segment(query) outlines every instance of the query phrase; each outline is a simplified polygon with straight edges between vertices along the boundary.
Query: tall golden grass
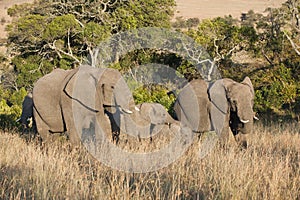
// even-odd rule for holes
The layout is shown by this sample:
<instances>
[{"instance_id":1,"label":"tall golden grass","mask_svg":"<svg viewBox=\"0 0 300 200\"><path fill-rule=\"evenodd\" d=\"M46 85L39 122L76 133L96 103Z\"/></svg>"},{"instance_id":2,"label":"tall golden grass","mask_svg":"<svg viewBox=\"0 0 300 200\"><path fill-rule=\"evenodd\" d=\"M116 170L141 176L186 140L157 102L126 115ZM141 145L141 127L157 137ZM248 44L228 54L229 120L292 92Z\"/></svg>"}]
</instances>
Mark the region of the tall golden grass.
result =
<instances>
[{"instance_id":1,"label":"tall golden grass","mask_svg":"<svg viewBox=\"0 0 300 200\"><path fill-rule=\"evenodd\" d=\"M67 144L55 143L43 148L33 142L28 143L15 134L5 133L0 133L0 199L273 199L300 199L300 131L299 124L278 125L265 126L258 124L255 129L255 133L251 136L249 149L240 151L232 141L227 149L216 148L203 159L198 159L199 141L195 136L195 141L185 154L178 160L167 167L158 171L141 174L126 173L111 169L95 161L83 151L76 149L70 150Z\"/></svg>"}]
</instances>

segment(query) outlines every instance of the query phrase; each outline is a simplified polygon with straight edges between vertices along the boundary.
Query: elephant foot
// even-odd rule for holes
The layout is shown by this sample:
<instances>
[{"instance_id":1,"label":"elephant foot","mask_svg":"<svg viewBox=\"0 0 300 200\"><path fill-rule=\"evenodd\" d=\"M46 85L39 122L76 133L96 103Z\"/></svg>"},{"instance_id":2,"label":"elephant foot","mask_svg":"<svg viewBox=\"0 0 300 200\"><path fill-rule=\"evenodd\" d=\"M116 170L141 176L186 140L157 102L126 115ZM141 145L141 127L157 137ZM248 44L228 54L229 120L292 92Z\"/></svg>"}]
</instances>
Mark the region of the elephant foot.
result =
<instances>
[{"instance_id":1,"label":"elephant foot","mask_svg":"<svg viewBox=\"0 0 300 200\"><path fill-rule=\"evenodd\" d=\"M112 140L114 144L115 142L116 146L119 142L119 138L120 140L119 135L120 137L120 132L113 132L112 135Z\"/></svg>"}]
</instances>

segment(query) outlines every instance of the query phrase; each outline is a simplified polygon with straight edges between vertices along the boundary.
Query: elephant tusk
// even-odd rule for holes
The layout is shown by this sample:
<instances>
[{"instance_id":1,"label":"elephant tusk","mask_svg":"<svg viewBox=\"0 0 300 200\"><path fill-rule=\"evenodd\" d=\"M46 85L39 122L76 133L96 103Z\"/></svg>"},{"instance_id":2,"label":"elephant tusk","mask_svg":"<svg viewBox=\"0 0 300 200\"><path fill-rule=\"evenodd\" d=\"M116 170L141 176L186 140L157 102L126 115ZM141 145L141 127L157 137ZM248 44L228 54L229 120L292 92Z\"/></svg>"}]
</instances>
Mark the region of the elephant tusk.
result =
<instances>
[{"instance_id":1,"label":"elephant tusk","mask_svg":"<svg viewBox=\"0 0 300 200\"><path fill-rule=\"evenodd\" d=\"M252 117L256 120L258 120L260 119L256 116Z\"/></svg>"},{"instance_id":2,"label":"elephant tusk","mask_svg":"<svg viewBox=\"0 0 300 200\"><path fill-rule=\"evenodd\" d=\"M139 112L141 110L136 106L135 105L135 110Z\"/></svg>"},{"instance_id":3,"label":"elephant tusk","mask_svg":"<svg viewBox=\"0 0 300 200\"><path fill-rule=\"evenodd\" d=\"M121 108L122 111L128 114L132 114L133 112L127 109Z\"/></svg>"},{"instance_id":4,"label":"elephant tusk","mask_svg":"<svg viewBox=\"0 0 300 200\"><path fill-rule=\"evenodd\" d=\"M249 122L249 120L244 120L240 119L241 122L245 124Z\"/></svg>"}]
</instances>

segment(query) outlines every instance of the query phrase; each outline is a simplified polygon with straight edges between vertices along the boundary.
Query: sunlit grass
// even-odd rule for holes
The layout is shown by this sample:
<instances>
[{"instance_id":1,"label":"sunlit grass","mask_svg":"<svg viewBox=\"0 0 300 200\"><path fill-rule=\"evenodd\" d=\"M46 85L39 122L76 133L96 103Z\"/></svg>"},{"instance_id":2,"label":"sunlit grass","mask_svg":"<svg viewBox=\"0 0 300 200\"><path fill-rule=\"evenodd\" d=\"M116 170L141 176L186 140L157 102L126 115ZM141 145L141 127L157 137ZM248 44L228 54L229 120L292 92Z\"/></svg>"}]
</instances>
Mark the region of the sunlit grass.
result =
<instances>
[{"instance_id":1,"label":"sunlit grass","mask_svg":"<svg viewBox=\"0 0 300 200\"><path fill-rule=\"evenodd\" d=\"M248 150L239 150L232 140L229 147L225 149L216 148L207 156L203 159L198 159L199 139L195 136L195 142L181 158L166 168L151 173L139 174L126 173L111 169L95 161L83 151L76 149L70 150L68 143L56 143L43 148L33 142L27 143L16 134L0 133L0 199L137 199L273 199L300 199L300 145L299 124L280 125L276 124L269 127L256 125L256 132L252 135ZM141 144L146 146L148 141Z\"/></svg>"}]
</instances>

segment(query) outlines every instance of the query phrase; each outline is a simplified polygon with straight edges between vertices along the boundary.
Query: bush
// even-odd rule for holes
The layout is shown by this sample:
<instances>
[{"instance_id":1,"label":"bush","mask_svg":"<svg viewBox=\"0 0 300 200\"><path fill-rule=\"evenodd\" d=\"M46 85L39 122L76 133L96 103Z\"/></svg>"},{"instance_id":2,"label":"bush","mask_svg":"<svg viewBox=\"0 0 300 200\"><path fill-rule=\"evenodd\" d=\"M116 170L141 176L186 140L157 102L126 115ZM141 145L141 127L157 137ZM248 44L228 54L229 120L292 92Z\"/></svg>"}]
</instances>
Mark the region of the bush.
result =
<instances>
[{"instance_id":1,"label":"bush","mask_svg":"<svg viewBox=\"0 0 300 200\"><path fill-rule=\"evenodd\" d=\"M0 129L5 130L11 130L19 126L21 124L17 123L17 119L21 116L22 108L22 104L23 100L27 93L25 89L26 88L21 88L20 90L15 92L10 95L6 96L8 94L6 93L1 93L5 95L0 96ZM6 100L5 98L9 97L9 100Z\"/></svg>"},{"instance_id":2,"label":"bush","mask_svg":"<svg viewBox=\"0 0 300 200\"><path fill-rule=\"evenodd\" d=\"M147 86L141 86L136 88L133 92L133 96L135 100L135 103L138 104L145 102L148 102L159 103L165 107L171 115L172 113L172 108L174 103L176 99L174 94L169 94L169 91L164 86L160 85L149 85Z\"/></svg>"}]
</instances>

